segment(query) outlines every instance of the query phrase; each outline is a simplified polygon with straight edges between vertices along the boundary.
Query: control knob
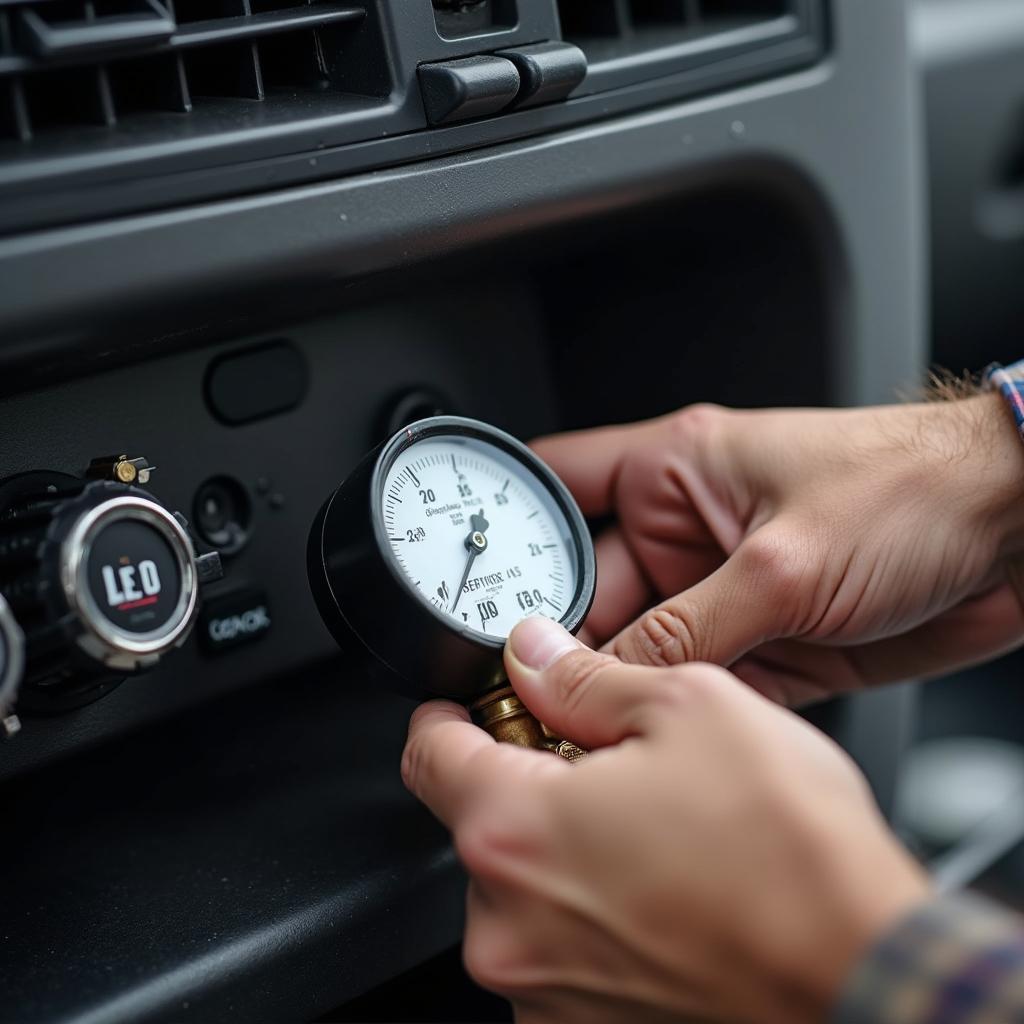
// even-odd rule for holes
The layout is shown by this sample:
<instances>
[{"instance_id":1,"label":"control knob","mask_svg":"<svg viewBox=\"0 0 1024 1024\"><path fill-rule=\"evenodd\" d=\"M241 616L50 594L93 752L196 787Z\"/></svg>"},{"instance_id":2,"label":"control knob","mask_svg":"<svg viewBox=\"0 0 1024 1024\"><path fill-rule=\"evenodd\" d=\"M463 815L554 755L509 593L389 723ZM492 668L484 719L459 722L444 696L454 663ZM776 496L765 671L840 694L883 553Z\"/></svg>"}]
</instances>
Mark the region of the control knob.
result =
<instances>
[{"instance_id":1,"label":"control knob","mask_svg":"<svg viewBox=\"0 0 1024 1024\"><path fill-rule=\"evenodd\" d=\"M60 710L99 696L126 675L149 669L188 638L196 619L199 584L220 575L219 554L197 556L184 521L140 487L110 480L84 481L55 474L27 474L4 484L3 492L20 491L0 525L0 588L25 634L25 680L21 706L41 710Z\"/></svg>"}]
</instances>

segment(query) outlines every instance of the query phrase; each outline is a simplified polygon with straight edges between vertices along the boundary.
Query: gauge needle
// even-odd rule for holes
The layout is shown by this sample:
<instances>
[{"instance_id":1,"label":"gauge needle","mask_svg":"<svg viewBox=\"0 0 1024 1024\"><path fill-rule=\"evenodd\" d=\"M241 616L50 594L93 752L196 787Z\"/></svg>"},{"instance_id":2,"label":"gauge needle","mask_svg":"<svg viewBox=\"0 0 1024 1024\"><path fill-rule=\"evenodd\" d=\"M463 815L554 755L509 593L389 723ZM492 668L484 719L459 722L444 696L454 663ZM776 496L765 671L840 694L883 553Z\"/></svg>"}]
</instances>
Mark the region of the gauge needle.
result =
<instances>
[{"instance_id":1,"label":"gauge needle","mask_svg":"<svg viewBox=\"0 0 1024 1024\"><path fill-rule=\"evenodd\" d=\"M481 508L481 512L470 517L471 529L464 542L469 554L461 581L456 591L450 614L454 615L474 562L477 556L487 549L487 543L486 531L489 525Z\"/></svg>"}]
</instances>

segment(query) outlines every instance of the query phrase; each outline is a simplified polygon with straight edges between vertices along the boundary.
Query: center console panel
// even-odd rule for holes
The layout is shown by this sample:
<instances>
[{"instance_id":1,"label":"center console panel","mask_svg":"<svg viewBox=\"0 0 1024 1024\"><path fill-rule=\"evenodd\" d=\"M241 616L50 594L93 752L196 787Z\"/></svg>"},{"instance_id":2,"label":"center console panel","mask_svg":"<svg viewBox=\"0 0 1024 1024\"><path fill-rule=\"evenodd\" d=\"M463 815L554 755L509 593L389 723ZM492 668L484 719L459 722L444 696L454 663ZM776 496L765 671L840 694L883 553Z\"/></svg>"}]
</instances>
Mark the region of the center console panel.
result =
<instances>
[{"instance_id":1,"label":"center console panel","mask_svg":"<svg viewBox=\"0 0 1024 1024\"><path fill-rule=\"evenodd\" d=\"M0 230L0 481L31 471L81 478L94 460L145 459L151 496L185 518L197 555L219 552L225 576L205 586L195 625L184 644L84 705L44 715L16 706L22 729L0 744L0 783L7 836L0 859L15 939L0 950L0 971L21 1021L314 1018L459 941L462 881L444 834L402 790L397 769L410 703L370 686L361 650L338 650L316 614L305 577L305 538L320 502L366 451L403 421L443 411L484 419L518 436L666 414L692 400L741 405L879 402L916 378L923 355L923 272L915 103L902 4L698 1L531 4L365 4L360 18L345 4L223 3L215 20L208 5L174 2L172 19L143 19L157 55L183 61L195 113L154 110L122 110L122 51L108 51L111 6L95 2L94 49L67 51L82 36L73 5L19 0L0 11L19 34L0 32L0 102L6 103ZM469 59L545 42L570 43L586 56L588 73L567 97L445 124L428 123L418 66ZM886 805L909 708L896 691L826 708L818 720L855 754ZM311 34L352 56L352 76L331 77L312 102L288 68ZM85 70L104 121L68 125L54 109L95 117L95 102L61 108L62 89ZM251 74L217 78L198 55L200 32ZM264 97L209 94L253 84L258 65ZM385 78L359 64L358 52L384 55ZM233 133L241 117L259 120L255 136Z\"/></svg>"}]
</instances>

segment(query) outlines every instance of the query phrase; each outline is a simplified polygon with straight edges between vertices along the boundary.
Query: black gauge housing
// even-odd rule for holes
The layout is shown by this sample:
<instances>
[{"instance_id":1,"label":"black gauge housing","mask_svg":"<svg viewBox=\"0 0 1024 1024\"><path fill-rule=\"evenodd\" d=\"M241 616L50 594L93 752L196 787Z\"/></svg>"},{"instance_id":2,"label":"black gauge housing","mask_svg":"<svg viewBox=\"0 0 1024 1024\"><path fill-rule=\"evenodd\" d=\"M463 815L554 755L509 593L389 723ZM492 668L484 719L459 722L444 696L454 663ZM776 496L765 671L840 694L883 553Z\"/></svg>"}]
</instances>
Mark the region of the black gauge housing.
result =
<instances>
[{"instance_id":1,"label":"black gauge housing","mask_svg":"<svg viewBox=\"0 0 1024 1024\"><path fill-rule=\"evenodd\" d=\"M324 622L341 647L350 647L353 634L372 654L396 675L398 688L413 698L436 696L467 702L502 682L504 638L485 636L469 627L462 627L435 607L414 587L396 562L387 539L382 508L384 483L393 464L411 446L426 439L452 437L473 438L498 448L519 461L538 487L545 487L569 524L577 565L576 590L559 622L575 634L591 608L596 584L596 563L589 529L572 495L550 468L519 440L485 423L460 417L436 416L410 424L368 454L322 506L312 526L307 551L310 586Z\"/></svg>"}]
</instances>

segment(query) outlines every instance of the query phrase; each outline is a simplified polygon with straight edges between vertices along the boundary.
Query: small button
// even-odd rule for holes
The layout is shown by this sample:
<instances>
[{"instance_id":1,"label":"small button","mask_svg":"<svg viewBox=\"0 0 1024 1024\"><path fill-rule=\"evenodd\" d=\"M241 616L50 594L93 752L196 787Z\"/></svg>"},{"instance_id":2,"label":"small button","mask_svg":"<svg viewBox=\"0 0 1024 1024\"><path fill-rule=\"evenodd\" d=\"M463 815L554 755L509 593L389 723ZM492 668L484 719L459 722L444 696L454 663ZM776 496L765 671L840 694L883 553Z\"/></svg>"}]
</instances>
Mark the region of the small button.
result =
<instances>
[{"instance_id":1,"label":"small button","mask_svg":"<svg viewBox=\"0 0 1024 1024\"><path fill-rule=\"evenodd\" d=\"M198 633L200 643L204 650L212 654L228 650L259 640L269 632L272 622L269 603L265 592L261 590L246 589L207 600L202 608Z\"/></svg>"},{"instance_id":2,"label":"small button","mask_svg":"<svg viewBox=\"0 0 1024 1024\"><path fill-rule=\"evenodd\" d=\"M477 56L445 62L421 65L418 72L423 100L429 122L433 125L444 124L487 116L505 108L515 99L520 87L519 73L512 61L496 56Z\"/></svg>"},{"instance_id":3,"label":"small button","mask_svg":"<svg viewBox=\"0 0 1024 1024\"><path fill-rule=\"evenodd\" d=\"M215 359L210 365L205 382L206 400L213 415L222 422L233 426L248 423L289 411L301 403L308 389L309 369L303 354L288 342L277 341L229 353Z\"/></svg>"},{"instance_id":4,"label":"small button","mask_svg":"<svg viewBox=\"0 0 1024 1024\"><path fill-rule=\"evenodd\" d=\"M521 87L514 106L518 109L564 100L584 79L588 69L586 57L582 50L572 44L556 41L552 41L500 51L498 55L507 59L515 65L521 80Z\"/></svg>"}]
</instances>

